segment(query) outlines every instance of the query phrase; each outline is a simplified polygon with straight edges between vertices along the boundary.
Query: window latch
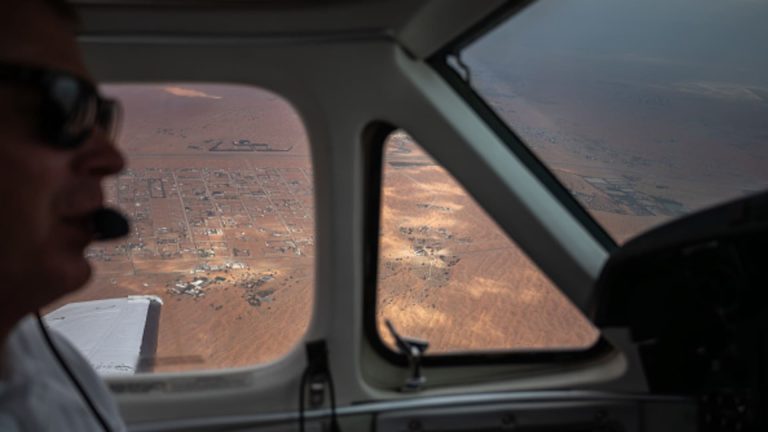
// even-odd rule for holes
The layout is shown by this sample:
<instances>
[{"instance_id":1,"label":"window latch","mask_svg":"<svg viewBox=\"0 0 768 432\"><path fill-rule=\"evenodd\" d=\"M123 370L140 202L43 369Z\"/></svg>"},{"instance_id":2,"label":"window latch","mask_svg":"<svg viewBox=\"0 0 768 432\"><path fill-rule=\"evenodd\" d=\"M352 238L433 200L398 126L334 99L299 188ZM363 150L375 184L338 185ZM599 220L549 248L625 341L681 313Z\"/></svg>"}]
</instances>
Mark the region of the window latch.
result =
<instances>
[{"instance_id":1,"label":"window latch","mask_svg":"<svg viewBox=\"0 0 768 432\"><path fill-rule=\"evenodd\" d=\"M397 347L401 354L405 355L408 360L410 373L400 391L407 392L413 392L422 390L427 380L422 373L421 364L424 354L430 345L427 341L411 338L404 337L399 334L389 319L384 322L395 341Z\"/></svg>"},{"instance_id":2,"label":"window latch","mask_svg":"<svg viewBox=\"0 0 768 432\"><path fill-rule=\"evenodd\" d=\"M455 71L458 73L468 86L471 86L471 70L469 66L465 63L461 56L461 52L452 52L447 56L447 60L449 64L453 66Z\"/></svg>"}]
</instances>

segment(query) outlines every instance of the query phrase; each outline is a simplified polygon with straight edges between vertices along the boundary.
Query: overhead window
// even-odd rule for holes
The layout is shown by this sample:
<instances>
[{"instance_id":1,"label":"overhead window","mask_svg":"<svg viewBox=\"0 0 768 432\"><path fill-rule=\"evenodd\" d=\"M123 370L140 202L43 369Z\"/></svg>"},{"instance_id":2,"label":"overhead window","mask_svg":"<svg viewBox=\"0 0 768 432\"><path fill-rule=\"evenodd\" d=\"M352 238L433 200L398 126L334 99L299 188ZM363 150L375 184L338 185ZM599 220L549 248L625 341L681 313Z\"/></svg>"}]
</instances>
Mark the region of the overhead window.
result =
<instances>
[{"instance_id":1,"label":"overhead window","mask_svg":"<svg viewBox=\"0 0 768 432\"><path fill-rule=\"evenodd\" d=\"M464 67L455 67L461 75L470 77L470 85L547 166L615 240L621 242L659 224L715 204L768 189L768 65L764 41L768 40L768 3L756 1L727 2L690 0L637 2L629 0L539 0L460 51Z\"/></svg>"},{"instance_id":2,"label":"overhead window","mask_svg":"<svg viewBox=\"0 0 768 432\"><path fill-rule=\"evenodd\" d=\"M75 323L65 329L101 373L171 372L248 366L273 361L290 351L303 335L309 322L314 292L314 220L313 181L308 140L300 117L286 101L271 92L251 87L218 84L106 85L102 91L122 102L126 116L118 145L127 157L127 169L104 184L108 203L128 215L133 224L129 237L118 241L94 244L86 251L95 271L89 286L49 307L49 323L59 327L80 317L111 316L100 331L87 333ZM114 335L131 325L143 331L132 338L115 340ZM110 363L118 350L131 351L119 365ZM144 318L142 322L124 321L129 316ZM153 310L145 314L146 304L155 305Z\"/></svg>"},{"instance_id":3,"label":"overhead window","mask_svg":"<svg viewBox=\"0 0 768 432\"><path fill-rule=\"evenodd\" d=\"M394 340L385 323L388 319L400 335L425 340L430 344L427 354L433 356L495 352L516 353L584 350L594 345L599 333L590 323L506 235L454 178L403 131L396 131L389 136L384 146L376 307L378 335L387 347L395 352Z\"/></svg>"}]
</instances>

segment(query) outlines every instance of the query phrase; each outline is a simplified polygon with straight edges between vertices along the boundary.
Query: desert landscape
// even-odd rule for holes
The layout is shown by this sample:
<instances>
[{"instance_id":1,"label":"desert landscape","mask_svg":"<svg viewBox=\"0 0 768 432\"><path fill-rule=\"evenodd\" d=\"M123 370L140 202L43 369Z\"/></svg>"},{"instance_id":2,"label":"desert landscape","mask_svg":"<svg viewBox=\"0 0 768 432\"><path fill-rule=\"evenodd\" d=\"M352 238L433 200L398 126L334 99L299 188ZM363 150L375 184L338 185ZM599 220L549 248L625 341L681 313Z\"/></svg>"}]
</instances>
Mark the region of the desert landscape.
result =
<instances>
[{"instance_id":1,"label":"desert landscape","mask_svg":"<svg viewBox=\"0 0 768 432\"><path fill-rule=\"evenodd\" d=\"M393 342L384 324L385 319L390 319L401 334L430 341L429 353L455 353L473 351L491 351L570 350L587 348L597 340L598 332L504 233L453 177L413 142L405 132L399 131L391 135L385 147L377 312L379 332L390 346Z\"/></svg>"},{"instance_id":2,"label":"desert landscape","mask_svg":"<svg viewBox=\"0 0 768 432\"><path fill-rule=\"evenodd\" d=\"M492 34L467 51L467 61L473 72L473 87L558 178L617 242L621 243L659 224L704 208L768 189L768 121L768 84L763 75L758 79L746 65L688 63L671 58L642 56L628 51L619 51L601 55L590 52L580 44L592 43L591 49L600 51L601 45L587 38L570 42L585 51L563 51L548 45L561 42L555 37L544 43L527 43L503 33ZM541 22L531 23L541 25L552 17L544 15ZM649 50L661 51L661 47L653 46Z\"/></svg>"},{"instance_id":3,"label":"desert landscape","mask_svg":"<svg viewBox=\"0 0 768 432\"><path fill-rule=\"evenodd\" d=\"M314 294L314 219L313 182L308 139L299 118L290 106L274 94L258 89L223 85L181 84L165 85L109 85L104 90L124 103L126 114L120 146L128 157L128 169L106 183L107 200L133 219L132 234L125 240L95 245L86 252L96 269L89 287L50 306L49 311L69 302L141 294L156 295L163 300L156 357L146 360L154 371L177 371L246 366L271 361L287 353L300 339L308 326ZM760 89L707 81L666 81L645 70L625 78L593 77L593 70L572 59L532 58L522 64L539 65L528 71L488 64L470 57L476 89L619 244L656 225L719 202L768 189L768 149L763 143L768 137L768 101ZM383 321L390 318L401 334L430 341L429 353L586 349L595 342L599 333L445 171L402 130L391 134L385 148L376 322L384 342L393 345ZM568 82L557 78L568 67Z\"/></svg>"},{"instance_id":4,"label":"desert landscape","mask_svg":"<svg viewBox=\"0 0 768 432\"><path fill-rule=\"evenodd\" d=\"M159 296L162 300L156 358L141 360L152 364L154 371L174 371L244 366L271 361L288 352L304 333L310 317L314 283L314 221L312 175L307 138L299 117L285 101L260 89L220 85L196 86L109 85L104 92L123 101L126 116L119 144L129 160L127 170L106 183L107 201L130 217L133 230L126 240L95 244L86 252L96 270L88 287L50 306L50 310L70 302L139 294Z\"/></svg>"},{"instance_id":5,"label":"desert landscape","mask_svg":"<svg viewBox=\"0 0 768 432\"><path fill-rule=\"evenodd\" d=\"M768 189L768 122L768 88L752 80L742 82L722 79L735 73L683 63L628 55L620 57L562 51L540 52L525 28L518 35L508 26L509 34L491 35L467 50L464 60L471 70L471 85L619 245L658 225L708 207ZM548 350L581 349L592 345L598 333L446 173L418 148L404 133L391 137L385 168L381 251L379 265L379 332L386 336L383 318L390 318L403 333L430 341L430 352L458 352L468 350Z\"/></svg>"}]
</instances>

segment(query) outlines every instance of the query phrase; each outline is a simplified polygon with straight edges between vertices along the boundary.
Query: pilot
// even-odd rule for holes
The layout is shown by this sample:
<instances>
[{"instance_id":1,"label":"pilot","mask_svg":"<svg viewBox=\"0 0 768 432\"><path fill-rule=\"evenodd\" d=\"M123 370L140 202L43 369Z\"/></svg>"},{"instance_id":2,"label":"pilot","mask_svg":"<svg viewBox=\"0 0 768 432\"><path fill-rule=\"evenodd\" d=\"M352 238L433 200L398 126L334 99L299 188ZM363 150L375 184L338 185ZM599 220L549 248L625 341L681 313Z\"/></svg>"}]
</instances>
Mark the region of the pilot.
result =
<instances>
[{"instance_id":1,"label":"pilot","mask_svg":"<svg viewBox=\"0 0 768 432\"><path fill-rule=\"evenodd\" d=\"M73 10L62 0L3 0L0 4L0 171L0 223L3 239L0 243L0 349L0 431L119 431L125 428L111 395L85 359L60 336L42 331L34 312L67 294L80 289L89 279L91 269L84 256L84 249L98 237L96 215L103 211L102 179L121 171L124 159L111 140L110 132L114 130L116 104L100 96L85 66L75 38L76 20Z\"/></svg>"}]
</instances>

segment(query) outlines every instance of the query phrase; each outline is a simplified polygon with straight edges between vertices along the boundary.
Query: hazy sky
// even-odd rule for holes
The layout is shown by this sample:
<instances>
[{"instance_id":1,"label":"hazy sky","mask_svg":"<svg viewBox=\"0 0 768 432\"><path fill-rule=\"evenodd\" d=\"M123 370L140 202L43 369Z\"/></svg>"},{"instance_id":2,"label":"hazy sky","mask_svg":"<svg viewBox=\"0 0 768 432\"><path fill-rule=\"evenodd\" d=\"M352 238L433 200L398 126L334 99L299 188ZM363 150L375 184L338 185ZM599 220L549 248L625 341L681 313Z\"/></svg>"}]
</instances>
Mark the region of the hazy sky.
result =
<instances>
[{"instance_id":1,"label":"hazy sky","mask_svg":"<svg viewBox=\"0 0 768 432\"><path fill-rule=\"evenodd\" d=\"M732 80L751 85L768 85L768 0L540 0L467 49L467 56L490 55L497 59L507 54L527 55L533 53L620 59L631 61L662 64L706 71L707 79ZM505 61L514 61L511 55Z\"/></svg>"}]
</instances>

